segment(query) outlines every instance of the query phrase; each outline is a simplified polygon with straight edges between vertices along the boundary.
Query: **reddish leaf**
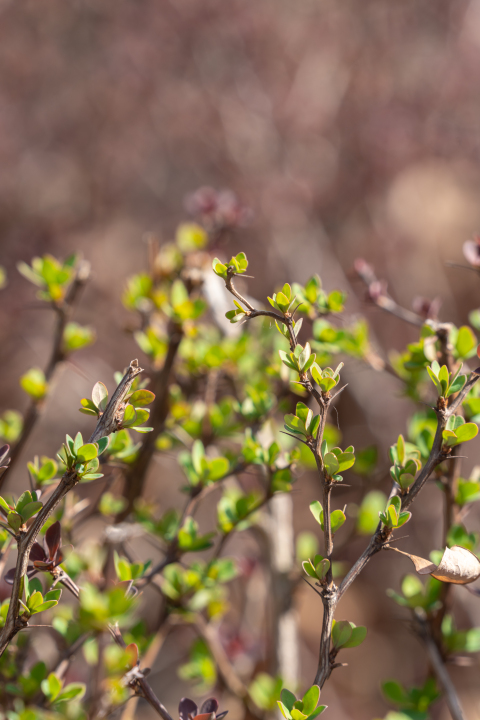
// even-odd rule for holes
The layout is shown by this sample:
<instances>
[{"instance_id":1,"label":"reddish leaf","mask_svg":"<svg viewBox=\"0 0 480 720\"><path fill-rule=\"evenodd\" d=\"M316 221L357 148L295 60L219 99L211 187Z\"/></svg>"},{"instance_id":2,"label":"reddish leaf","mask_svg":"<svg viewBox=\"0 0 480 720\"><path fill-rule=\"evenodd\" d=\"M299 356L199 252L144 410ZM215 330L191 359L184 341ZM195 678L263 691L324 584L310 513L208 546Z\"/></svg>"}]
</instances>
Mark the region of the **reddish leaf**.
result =
<instances>
[{"instance_id":1,"label":"reddish leaf","mask_svg":"<svg viewBox=\"0 0 480 720\"><path fill-rule=\"evenodd\" d=\"M180 720L190 720L190 718L195 717L198 711L198 708L196 704L193 700L184 697L180 701L178 710L179 714Z\"/></svg>"},{"instance_id":2,"label":"reddish leaf","mask_svg":"<svg viewBox=\"0 0 480 720\"><path fill-rule=\"evenodd\" d=\"M59 521L57 521L50 526L46 532L45 541L49 551L49 555L50 559L54 560L61 543L61 525Z\"/></svg>"},{"instance_id":3,"label":"reddish leaf","mask_svg":"<svg viewBox=\"0 0 480 720\"><path fill-rule=\"evenodd\" d=\"M32 546L30 553L30 559L32 562L39 561L43 562L47 560L47 555L42 547L39 543L35 542Z\"/></svg>"}]
</instances>

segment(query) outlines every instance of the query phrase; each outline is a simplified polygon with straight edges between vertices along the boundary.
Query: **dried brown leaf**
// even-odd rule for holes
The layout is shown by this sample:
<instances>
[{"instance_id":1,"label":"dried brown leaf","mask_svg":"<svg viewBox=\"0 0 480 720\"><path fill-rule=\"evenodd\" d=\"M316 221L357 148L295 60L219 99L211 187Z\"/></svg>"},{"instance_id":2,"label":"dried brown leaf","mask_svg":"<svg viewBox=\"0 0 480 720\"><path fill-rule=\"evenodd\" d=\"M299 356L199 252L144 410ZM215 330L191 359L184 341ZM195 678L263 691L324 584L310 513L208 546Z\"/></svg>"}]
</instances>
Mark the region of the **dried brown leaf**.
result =
<instances>
[{"instance_id":1,"label":"dried brown leaf","mask_svg":"<svg viewBox=\"0 0 480 720\"><path fill-rule=\"evenodd\" d=\"M480 575L480 560L471 551L459 546L454 546L451 548L446 548L442 557L441 562L437 565L426 559L401 551L396 548L390 547L389 549L407 556L413 563L418 574L423 575L429 574L441 581L451 583L464 585L475 581Z\"/></svg>"}]
</instances>

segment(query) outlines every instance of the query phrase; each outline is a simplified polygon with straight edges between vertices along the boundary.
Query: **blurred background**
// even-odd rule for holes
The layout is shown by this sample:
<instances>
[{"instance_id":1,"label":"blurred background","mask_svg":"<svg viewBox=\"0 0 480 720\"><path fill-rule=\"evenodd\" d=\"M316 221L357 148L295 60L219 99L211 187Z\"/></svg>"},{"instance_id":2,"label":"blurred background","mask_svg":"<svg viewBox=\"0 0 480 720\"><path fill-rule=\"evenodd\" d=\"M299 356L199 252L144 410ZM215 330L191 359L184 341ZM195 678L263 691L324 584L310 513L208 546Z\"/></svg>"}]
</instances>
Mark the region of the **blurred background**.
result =
<instances>
[{"instance_id":1,"label":"blurred background","mask_svg":"<svg viewBox=\"0 0 480 720\"><path fill-rule=\"evenodd\" d=\"M53 455L65 433L90 427L77 411L78 402L99 378L111 385L112 373L140 354L128 329L130 319L120 300L127 276L147 266L146 232L154 232L163 242L171 239L179 222L187 217L185 198L200 186L231 189L249 209L249 220L230 243L226 253L247 252L252 276L247 291L261 299L288 280L302 282L318 271L327 290L338 288L349 292L348 312L367 315L380 354L391 348L399 350L417 337L417 330L365 304L365 289L352 273L353 261L360 256L371 262L396 301L409 308L417 295L441 299L440 319L462 325L480 302L478 279L473 272L446 265L449 261L463 265L462 243L480 230L480 86L480 1L364 0L361 5L351 0L229 0L161 0L26 0L22 3L0 0L0 263L7 270L8 288L0 296L1 367L0 408L25 410L28 402L17 381L29 367L46 365L54 317L36 307L33 288L16 272L16 264L47 252L62 258L77 250L92 263L93 276L73 319L95 326L98 341L62 369L45 415L24 454L27 461L37 452ZM408 630L407 615L384 595L387 587L398 589L401 573L412 571L407 559L376 557L342 602L338 615L368 626L370 634L361 649L351 652L350 666L336 671L322 695L331 719L381 717L388 711L378 684L394 674L405 683L423 683L424 653ZM413 406L402 398L397 380L350 361L345 373L350 385L337 410L345 444L378 444L381 461L376 485L389 491L387 448L405 428ZM310 683L316 658L322 610L320 599L305 587L297 592L303 678ZM403 549L425 554L438 545L432 520L440 511L440 497L427 487ZM188 689L175 675L178 650L166 644L155 669L155 689L170 709ZM478 717L478 666L451 669L469 718ZM314 479L307 472L297 485L294 500L296 529L315 528L307 506L319 494ZM459 626L480 625L480 608L465 592L453 591ZM338 493L338 503L362 498L362 485L353 477L351 495ZM181 474L169 465L168 486L181 486ZM463 474L468 473L480 454L474 442ZM367 541L359 539L344 560L353 561ZM18 472L9 479L12 489L25 481ZM478 527L478 516L471 512L468 529ZM449 717L439 705L435 717Z\"/></svg>"}]
</instances>

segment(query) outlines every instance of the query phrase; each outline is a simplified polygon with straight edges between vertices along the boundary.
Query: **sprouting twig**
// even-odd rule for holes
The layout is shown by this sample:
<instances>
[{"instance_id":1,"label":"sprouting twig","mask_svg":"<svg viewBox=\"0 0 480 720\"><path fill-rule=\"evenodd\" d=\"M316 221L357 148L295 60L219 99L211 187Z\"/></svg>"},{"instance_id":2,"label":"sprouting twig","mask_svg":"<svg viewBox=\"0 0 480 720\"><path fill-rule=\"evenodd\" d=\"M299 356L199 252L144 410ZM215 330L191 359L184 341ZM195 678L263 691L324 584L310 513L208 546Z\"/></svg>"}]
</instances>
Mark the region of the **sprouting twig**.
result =
<instances>
[{"instance_id":1,"label":"sprouting twig","mask_svg":"<svg viewBox=\"0 0 480 720\"><path fill-rule=\"evenodd\" d=\"M68 470L64 475L27 530L20 530L17 537L17 543L18 555L9 608L4 627L0 635L0 657L12 639L27 624L19 613L20 596L22 585L22 580L26 572L31 549L43 526L63 498L78 482L79 478L75 470ZM119 427L123 418L125 397L128 393L135 377L142 372L137 360L133 360L110 400L104 412L100 417L93 433L89 440L90 444L96 442L101 438L115 432Z\"/></svg>"},{"instance_id":2,"label":"sprouting twig","mask_svg":"<svg viewBox=\"0 0 480 720\"><path fill-rule=\"evenodd\" d=\"M83 260L79 264L76 274L62 303L52 305L57 315L57 319L51 353L47 366L44 373L46 382L50 383L57 367L65 358L63 343L65 328L72 314L78 296L90 277L90 264ZM44 408L45 400L39 401L33 401L27 411L23 420L23 425L21 433L10 454L10 469L17 460ZM0 479L0 487L2 486L5 474Z\"/></svg>"}]
</instances>

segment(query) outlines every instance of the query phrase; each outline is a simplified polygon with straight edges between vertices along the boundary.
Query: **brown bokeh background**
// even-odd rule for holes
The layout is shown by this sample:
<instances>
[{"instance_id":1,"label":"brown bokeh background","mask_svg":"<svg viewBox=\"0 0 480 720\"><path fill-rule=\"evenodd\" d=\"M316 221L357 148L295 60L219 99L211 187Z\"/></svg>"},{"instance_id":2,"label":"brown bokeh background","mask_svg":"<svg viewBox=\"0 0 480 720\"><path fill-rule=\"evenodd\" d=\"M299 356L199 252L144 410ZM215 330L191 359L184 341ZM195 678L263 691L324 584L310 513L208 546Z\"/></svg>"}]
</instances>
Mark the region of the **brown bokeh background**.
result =
<instances>
[{"instance_id":1,"label":"brown bokeh background","mask_svg":"<svg viewBox=\"0 0 480 720\"><path fill-rule=\"evenodd\" d=\"M92 262L94 275L74 319L96 326L98 342L62 370L45 415L24 457L55 452L65 431L88 428L88 422L77 414L78 401L98 378L107 380L139 352L125 326L129 320L120 300L126 276L145 267L145 232L153 231L167 241L184 215L184 197L201 185L232 189L254 212L249 226L239 231L230 251L246 251L254 277L248 289L260 299L286 280L304 282L312 272L319 272L328 290L338 287L349 292L348 313L367 313L380 351L415 340L415 330L364 305L363 290L350 275L354 258L362 256L373 263L394 297L407 307L417 295L442 298L441 319L464 325L469 311L480 303L476 274L446 265L447 260L463 264L461 244L480 228L480 128L479 123L480 1L392 2L385 0L262 0L171 0L62 0L0 1L0 260L10 279L0 305L1 356L0 407L24 409L28 401L18 386L18 376L34 365L45 366L54 318L35 307L33 289L15 270L16 262L47 252L62 257L77 249ZM378 682L395 675L407 683L423 683L425 654L408 630L407 615L384 596L385 587L398 587L401 574L410 570L405 561L379 556L341 603L340 616L369 626L369 636L362 649L349 651L350 667L336 671L323 696L333 720L385 715ZM404 428L411 405L399 398L401 387L393 380L351 361L345 371L350 386L338 409L344 439L360 446L376 441L380 449L379 487L388 488L386 450ZM438 492L426 489L403 547L427 553L440 543ZM302 677L312 680L321 618L321 603L306 587L298 592L299 623L302 634ZM176 649L167 645L156 669L156 688L172 707L184 686L175 684ZM470 718L478 717L478 665L451 670ZM303 476L294 495L296 529L315 528L306 508L318 493L313 476ZM460 626L480 625L480 607L455 589L456 612ZM159 476L157 491L179 498L167 488L182 482L170 464ZM336 499L360 500L363 486L352 476L352 489ZM360 539L343 559L352 561L366 542ZM471 447L464 473L472 467L479 449ZM475 511L467 519L470 531L479 524ZM18 471L9 481L19 488L24 479ZM448 717L440 704L433 717Z\"/></svg>"}]
</instances>

